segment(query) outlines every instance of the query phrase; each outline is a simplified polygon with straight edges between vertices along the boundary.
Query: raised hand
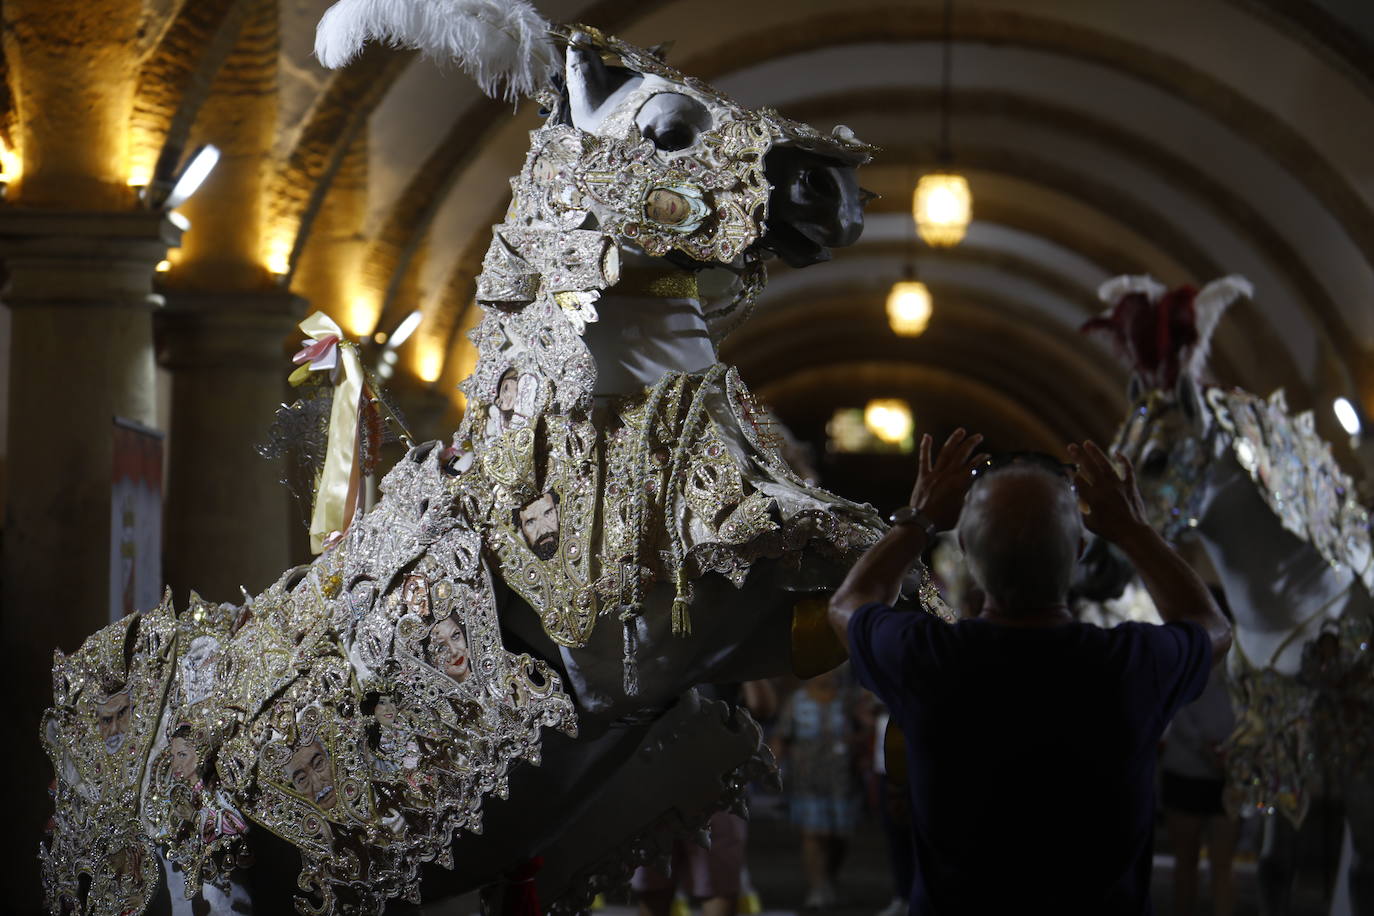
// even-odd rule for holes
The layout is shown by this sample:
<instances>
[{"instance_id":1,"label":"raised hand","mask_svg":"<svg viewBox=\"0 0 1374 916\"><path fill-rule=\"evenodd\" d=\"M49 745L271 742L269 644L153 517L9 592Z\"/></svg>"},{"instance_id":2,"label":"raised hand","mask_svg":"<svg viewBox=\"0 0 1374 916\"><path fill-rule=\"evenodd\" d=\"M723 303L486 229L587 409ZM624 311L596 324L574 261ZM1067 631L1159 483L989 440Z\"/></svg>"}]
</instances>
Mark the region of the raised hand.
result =
<instances>
[{"instance_id":1,"label":"raised hand","mask_svg":"<svg viewBox=\"0 0 1374 916\"><path fill-rule=\"evenodd\" d=\"M1069 444L1068 451L1079 466L1075 482L1084 512L1084 523L1089 530L1117 544L1143 528L1148 528L1143 501L1138 489L1132 464L1123 454L1117 456L1121 469L1090 439L1081 445Z\"/></svg>"},{"instance_id":2,"label":"raised hand","mask_svg":"<svg viewBox=\"0 0 1374 916\"><path fill-rule=\"evenodd\" d=\"M933 440L929 434L923 435L920 443L918 475L911 495L911 505L931 521L937 530L947 530L954 527L962 510L964 499L974 479L973 470L987 461L987 454L974 454L983 439L981 434L969 435L962 427L951 434L937 456L932 459Z\"/></svg>"}]
</instances>

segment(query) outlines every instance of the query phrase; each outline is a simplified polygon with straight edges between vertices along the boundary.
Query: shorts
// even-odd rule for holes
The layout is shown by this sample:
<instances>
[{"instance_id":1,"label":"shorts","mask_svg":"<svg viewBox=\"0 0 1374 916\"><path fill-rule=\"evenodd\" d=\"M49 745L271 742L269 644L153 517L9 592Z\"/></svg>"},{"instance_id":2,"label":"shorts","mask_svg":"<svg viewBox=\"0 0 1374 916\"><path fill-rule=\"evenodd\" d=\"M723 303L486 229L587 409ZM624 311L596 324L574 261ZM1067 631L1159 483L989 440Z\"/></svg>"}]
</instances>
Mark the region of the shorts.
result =
<instances>
[{"instance_id":1,"label":"shorts","mask_svg":"<svg viewBox=\"0 0 1374 916\"><path fill-rule=\"evenodd\" d=\"M793 795L788 802L789 818L794 825L806 831L849 835L853 833L859 817L859 797L853 796Z\"/></svg>"},{"instance_id":2,"label":"shorts","mask_svg":"<svg viewBox=\"0 0 1374 916\"><path fill-rule=\"evenodd\" d=\"M1225 814L1222 800L1224 779L1186 777L1166 770L1162 772L1161 796L1163 808L1199 817L1220 816Z\"/></svg>"},{"instance_id":3,"label":"shorts","mask_svg":"<svg viewBox=\"0 0 1374 916\"><path fill-rule=\"evenodd\" d=\"M702 848L692 840L675 840L668 872L645 866L637 869L631 881L632 888L637 892L681 889L686 895L697 898L738 897L741 889L741 876L745 855L747 824L742 818L727 812L718 812L709 821L711 844L709 849Z\"/></svg>"}]
</instances>

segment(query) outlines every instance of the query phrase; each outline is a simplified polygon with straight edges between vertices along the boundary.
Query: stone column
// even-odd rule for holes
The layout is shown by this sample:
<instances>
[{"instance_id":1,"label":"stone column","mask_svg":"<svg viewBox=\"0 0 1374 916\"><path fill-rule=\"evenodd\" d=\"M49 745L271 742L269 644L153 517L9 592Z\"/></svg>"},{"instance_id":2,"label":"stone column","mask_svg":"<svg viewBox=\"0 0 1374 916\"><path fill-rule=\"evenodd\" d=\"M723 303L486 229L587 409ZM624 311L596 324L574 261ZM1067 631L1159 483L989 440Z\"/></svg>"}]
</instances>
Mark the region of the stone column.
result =
<instances>
[{"instance_id":1,"label":"stone column","mask_svg":"<svg viewBox=\"0 0 1374 916\"><path fill-rule=\"evenodd\" d=\"M169 306L158 319L159 360L171 373L172 420L169 440L166 575L179 603L192 588L208 599L240 601L240 585L251 593L262 589L293 563L288 540L292 497L278 481L277 465L259 457L253 447L265 439L275 411L286 396L292 328L304 312L304 301L283 290L269 268L274 267L273 244L280 241L266 219L267 177L277 122L278 0L252 0L237 43L217 75L198 117L192 144L213 142L223 153L216 170L181 210L193 224L163 283Z\"/></svg>"},{"instance_id":2,"label":"stone column","mask_svg":"<svg viewBox=\"0 0 1374 916\"><path fill-rule=\"evenodd\" d=\"M278 6L276 0L251 0L248 15L232 52L228 55L198 114L191 147L208 142L218 147L222 157L204 185L181 209L193 226L167 280L169 286L209 291L269 289L276 284L269 270L269 247L278 240L267 237L265 194L277 124Z\"/></svg>"},{"instance_id":3,"label":"stone column","mask_svg":"<svg viewBox=\"0 0 1374 916\"><path fill-rule=\"evenodd\" d=\"M173 373L165 548L166 577L179 604L191 588L207 599L241 601L240 585L252 594L272 583L287 567L310 558L291 555L289 529L302 517L282 483L280 463L261 458L254 447L265 441L276 410L287 396L291 330L305 313L305 300L285 292L229 293L169 292L167 308L158 315L158 361Z\"/></svg>"},{"instance_id":4,"label":"stone column","mask_svg":"<svg viewBox=\"0 0 1374 916\"><path fill-rule=\"evenodd\" d=\"M36 912L39 902L37 866L32 854L51 809L44 789L51 774L37 739L39 718L51 699L50 664L54 647L70 651L108 621L111 539L112 429L115 416L154 425L155 389L151 312L160 300L151 294L154 267L179 240L180 232L160 214L144 212L98 214L0 208L0 256L10 276L4 302L12 311L8 423L9 473L3 544L3 612L0 617L8 700L6 762L10 788L6 832L24 852L5 873L4 898L8 912Z\"/></svg>"},{"instance_id":5,"label":"stone column","mask_svg":"<svg viewBox=\"0 0 1374 916\"><path fill-rule=\"evenodd\" d=\"M133 192L128 186L128 125L147 28L142 4L121 0L8 0L0 7L6 60L14 73L17 144L23 158L23 172L16 186L9 188L9 201L28 206L98 210L127 208L133 204Z\"/></svg>"},{"instance_id":6,"label":"stone column","mask_svg":"<svg viewBox=\"0 0 1374 916\"><path fill-rule=\"evenodd\" d=\"M381 299L380 291L363 289L360 276L367 246L364 228L367 208L368 140L366 132L361 132L344 157L310 229L293 277L292 288L335 319L346 333L363 338L375 331Z\"/></svg>"}]
</instances>

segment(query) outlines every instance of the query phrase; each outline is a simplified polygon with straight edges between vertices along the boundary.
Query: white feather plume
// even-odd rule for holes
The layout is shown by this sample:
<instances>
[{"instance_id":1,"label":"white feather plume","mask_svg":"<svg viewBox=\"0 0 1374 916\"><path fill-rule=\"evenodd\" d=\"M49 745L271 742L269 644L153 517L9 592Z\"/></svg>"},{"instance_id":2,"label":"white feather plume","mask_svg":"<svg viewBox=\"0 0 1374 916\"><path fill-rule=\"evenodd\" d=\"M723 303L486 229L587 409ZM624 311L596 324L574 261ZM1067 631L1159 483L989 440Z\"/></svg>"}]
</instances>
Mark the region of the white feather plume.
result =
<instances>
[{"instance_id":1,"label":"white feather plume","mask_svg":"<svg viewBox=\"0 0 1374 916\"><path fill-rule=\"evenodd\" d=\"M1135 293L1144 293L1151 302L1156 301L1167 291L1167 287L1148 275L1121 275L1110 279L1101 284L1097 292L1099 299L1109 306L1113 306L1124 296Z\"/></svg>"},{"instance_id":2,"label":"white feather plume","mask_svg":"<svg viewBox=\"0 0 1374 916\"><path fill-rule=\"evenodd\" d=\"M1209 282L1200 290L1194 300L1195 322L1198 338L1188 358L1188 371L1195 377L1199 376L1209 357L1212 337L1225 311L1238 297L1253 297L1253 287L1249 280L1239 275L1229 275Z\"/></svg>"},{"instance_id":3,"label":"white feather plume","mask_svg":"<svg viewBox=\"0 0 1374 916\"><path fill-rule=\"evenodd\" d=\"M368 41L382 41L396 47L419 49L439 61L452 60L462 67L487 95L513 101L521 95L531 96L542 88L556 59L548 22L526 0L339 0L326 11L317 28L315 54L324 67L339 68L357 56Z\"/></svg>"}]
</instances>

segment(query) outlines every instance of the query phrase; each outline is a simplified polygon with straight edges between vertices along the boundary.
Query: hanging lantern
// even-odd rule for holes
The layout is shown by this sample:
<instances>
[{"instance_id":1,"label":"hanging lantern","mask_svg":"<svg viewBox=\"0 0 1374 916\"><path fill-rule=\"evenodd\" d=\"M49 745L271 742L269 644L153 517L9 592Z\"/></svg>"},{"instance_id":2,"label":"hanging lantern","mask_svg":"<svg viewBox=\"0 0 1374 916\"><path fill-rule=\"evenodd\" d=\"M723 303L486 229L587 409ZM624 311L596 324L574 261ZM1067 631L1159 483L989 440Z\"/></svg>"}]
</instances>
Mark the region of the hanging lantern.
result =
<instances>
[{"instance_id":1,"label":"hanging lantern","mask_svg":"<svg viewBox=\"0 0 1374 916\"><path fill-rule=\"evenodd\" d=\"M887 299L886 308L889 324L895 334L912 337L918 336L926 330L933 312L933 303L929 288L923 283L909 277L894 284Z\"/></svg>"},{"instance_id":2,"label":"hanging lantern","mask_svg":"<svg viewBox=\"0 0 1374 916\"><path fill-rule=\"evenodd\" d=\"M961 174L938 172L922 175L916 187L913 203L913 213L918 231L922 239L933 247L950 247L958 244L965 236L972 214L971 192L967 181Z\"/></svg>"},{"instance_id":3,"label":"hanging lantern","mask_svg":"<svg viewBox=\"0 0 1374 916\"><path fill-rule=\"evenodd\" d=\"M864 411L864 424L881 441L890 444L900 444L911 436L913 429L913 418L909 405L902 399L875 399L868 402Z\"/></svg>"}]
</instances>

